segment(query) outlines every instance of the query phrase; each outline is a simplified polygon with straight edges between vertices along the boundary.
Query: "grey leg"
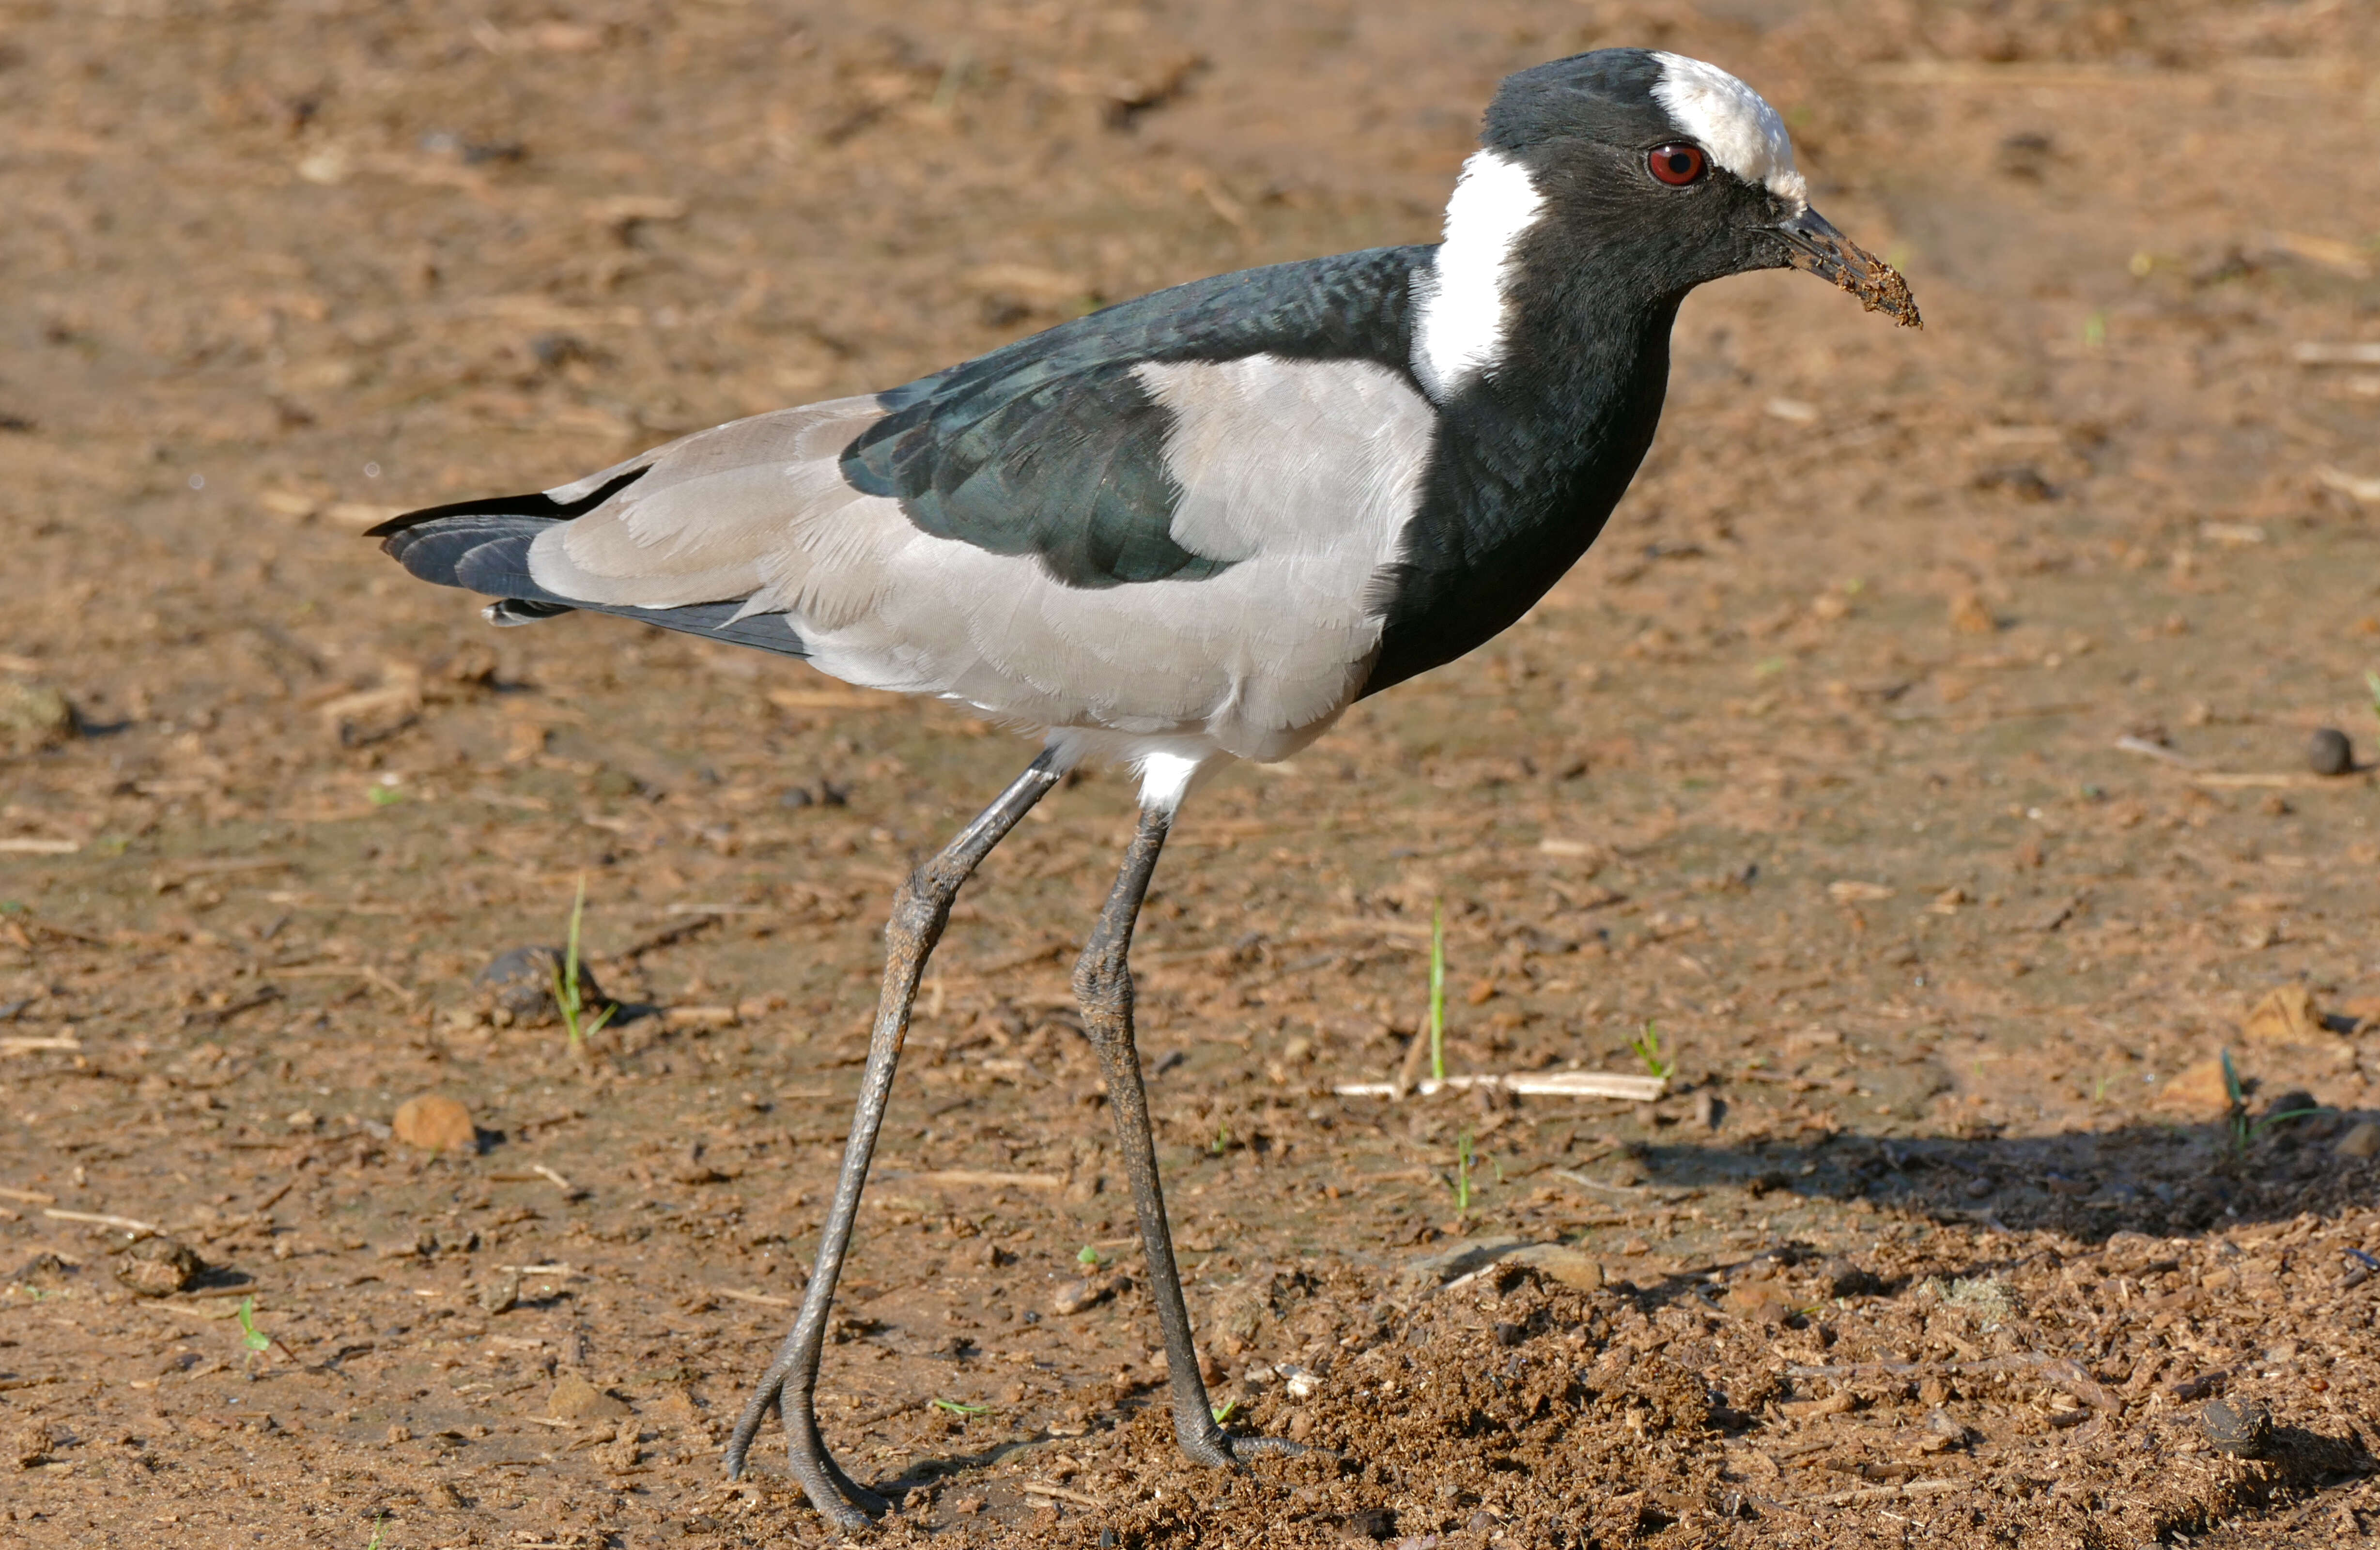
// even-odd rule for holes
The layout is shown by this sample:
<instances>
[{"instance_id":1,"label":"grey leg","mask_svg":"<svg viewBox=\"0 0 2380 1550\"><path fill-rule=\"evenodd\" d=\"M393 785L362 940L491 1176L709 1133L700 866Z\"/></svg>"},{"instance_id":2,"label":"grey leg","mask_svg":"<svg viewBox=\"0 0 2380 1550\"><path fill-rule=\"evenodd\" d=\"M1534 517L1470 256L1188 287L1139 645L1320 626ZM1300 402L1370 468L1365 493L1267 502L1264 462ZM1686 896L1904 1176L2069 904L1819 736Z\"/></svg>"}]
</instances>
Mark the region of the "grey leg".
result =
<instances>
[{"instance_id":1,"label":"grey leg","mask_svg":"<svg viewBox=\"0 0 2380 1550\"><path fill-rule=\"evenodd\" d=\"M1134 987L1127 961L1135 924L1170 827L1170 814L1146 807L1113 890L1076 965L1074 980L1087 1032L1100 1057L1123 1158L1131 1184L1144 1248L1149 1290L1162 1326L1178 1445L1194 1462L1221 1467L1257 1454L1303 1452L1299 1445L1278 1439L1229 1436L1215 1419L1201 1374L1170 1234L1133 1027Z\"/></svg>"},{"instance_id":2,"label":"grey leg","mask_svg":"<svg viewBox=\"0 0 2380 1550\"><path fill-rule=\"evenodd\" d=\"M825 1451L815 1413L814 1394L829 1315L918 986L927 962L945 926L955 894L973 870L1064 772L1053 756L1045 752L957 837L899 888L886 929L888 954L867 1066L836 1187L796 1321L738 1420L726 1451L728 1476L740 1478L749 1448L768 1411L777 1410L787 1435L790 1470L820 1514L843 1528L863 1527L888 1505L883 1498L854 1483Z\"/></svg>"}]
</instances>

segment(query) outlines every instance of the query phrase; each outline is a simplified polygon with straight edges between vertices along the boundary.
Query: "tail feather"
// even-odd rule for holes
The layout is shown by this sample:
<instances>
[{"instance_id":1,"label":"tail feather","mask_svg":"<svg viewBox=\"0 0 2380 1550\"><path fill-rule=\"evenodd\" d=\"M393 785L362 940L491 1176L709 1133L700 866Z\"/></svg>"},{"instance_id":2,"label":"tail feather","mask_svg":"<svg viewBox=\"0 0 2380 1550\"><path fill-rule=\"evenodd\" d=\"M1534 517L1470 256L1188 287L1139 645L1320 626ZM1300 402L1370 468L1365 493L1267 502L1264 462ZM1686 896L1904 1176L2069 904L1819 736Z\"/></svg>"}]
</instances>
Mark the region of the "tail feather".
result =
<instances>
[{"instance_id":1,"label":"tail feather","mask_svg":"<svg viewBox=\"0 0 2380 1550\"><path fill-rule=\"evenodd\" d=\"M806 647L785 615L762 613L738 619L741 599L659 609L589 602L558 594L538 584L529 572L529 548L539 535L556 524L593 509L643 473L638 467L575 502L557 502L543 493L455 503L404 515L372 528L367 536L381 538L383 551L419 579L469 590L499 599L486 612L492 624L521 624L571 611L598 612L795 657L807 656Z\"/></svg>"}]
</instances>

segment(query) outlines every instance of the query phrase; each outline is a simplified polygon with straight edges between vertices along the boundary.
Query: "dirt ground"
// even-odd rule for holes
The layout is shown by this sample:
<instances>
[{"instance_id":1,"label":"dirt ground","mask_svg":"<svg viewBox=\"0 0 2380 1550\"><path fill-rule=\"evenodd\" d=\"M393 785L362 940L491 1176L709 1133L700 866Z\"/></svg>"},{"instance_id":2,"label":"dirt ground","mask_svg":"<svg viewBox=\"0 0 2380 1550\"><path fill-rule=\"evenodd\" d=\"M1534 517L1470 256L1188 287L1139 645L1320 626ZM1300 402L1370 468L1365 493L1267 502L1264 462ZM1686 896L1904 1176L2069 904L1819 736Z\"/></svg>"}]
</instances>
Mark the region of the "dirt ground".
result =
<instances>
[{"instance_id":1,"label":"dirt ground","mask_svg":"<svg viewBox=\"0 0 2380 1550\"><path fill-rule=\"evenodd\" d=\"M2380 752L2367 670L2380 665L2380 19L2362 4L1572 4L1550 0L947 4L0 0L0 1536L11 1544L737 1546L824 1537L776 1457L729 1486L717 1446L797 1296L856 1080L889 890L1030 755L967 716L599 617L492 633L464 597L411 584L357 534L396 508L551 484L732 415L895 383L1099 302L1229 267L1429 236L1491 84L1511 68L1606 42L1678 47L1742 73L1787 112L1825 212L1908 272L1929 327L1900 333L1803 275L1738 278L1689 302L1660 442L1598 549L1506 638L1375 701L1291 767L1233 771L1185 815L1140 938L1143 1033L1172 1205L1219 1406L1313 1447L1230 1478L1176 1468L1121 1174L1065 974L1130 824L1128 786L1096 773L1035 813L961 902L903 1069L822 1380L824 1429L852 1471L901 1495L889 1534L987 1544L1766 1545L2337 1544L2378 1524L2380 855L2372 771L2312 772L2314 728ZM1648 1027L1676 1071L1658 1102L1335 1094L1416 1071L1433 908L1445 912L1453 1072L1641 1071ZM576 1052L550 1017L504 1013L473 977L504 950L561 940L580 878L591 970L628 1010ZM467 1106L472 1144L433 1153L392 1132L420 1095Z\"/></svg>"}]
</instances>

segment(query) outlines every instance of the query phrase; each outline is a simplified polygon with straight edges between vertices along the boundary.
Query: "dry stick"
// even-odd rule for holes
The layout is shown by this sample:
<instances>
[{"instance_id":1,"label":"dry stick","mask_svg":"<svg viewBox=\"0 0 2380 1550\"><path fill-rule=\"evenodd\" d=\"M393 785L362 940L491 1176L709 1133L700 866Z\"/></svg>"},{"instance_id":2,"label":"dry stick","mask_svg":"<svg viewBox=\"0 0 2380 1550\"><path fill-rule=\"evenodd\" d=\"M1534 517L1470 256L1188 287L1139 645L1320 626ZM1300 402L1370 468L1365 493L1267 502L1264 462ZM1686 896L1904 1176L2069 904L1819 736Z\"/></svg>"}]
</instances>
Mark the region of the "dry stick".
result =
<instances>
[{"instance_id":1,"label":"dry stick","mask_svg":"<svg viewBox=\"0 0 2380 1550\"><path fill-rule=\"evenodd\" d=\"M797 1305L790 1299L753 1291L727 1289L710 1289L711 1294L736 1301L788 1310Z\"/></svg>"},{"instance_id":2,"label":"dry stick","mask_svg":"<svg viewBox=\"0 0 2380 1550\"><path fill-rule=\"evenodd\" d=\"M79 1051L84 1047L79 1039L72 1036L10 1036L0 1039L0 1054L17 1054L45 1050Z\"/></svg>"},{"instance_id":3,"label":"dry stick","mask_svg":"<svg viewBox=\"0 0 2380 1550\"><path fill-rule=\"evenodd\" d=\"M254 1205L250 1213L251 1217L269 1209L287 1195L301 1181L302 1175L293 1175Z\"/></svg>"},{"instance_id":4,"label":"dry stick","mask_svg":"<svg viewBox=\"0 0 2380 1550\"><path fill-rule=\"evenodd\" d=\"M1519 1095L1609 1098L1636 1102L1656 1101L1666 1093L1666 1078L1621 1073L1575 1072L1424 1078L1401 1070L1399 1081L1340 1084L1332 1089L1337 1096L1402 1097L1408 1090L1427 1096L1442 1090L1463 1090L1475 1087L1502 1088ZM1408 1056L1407 1069L1417 1064Z\"/></svg>"},{"instance_id":5,"label":"dry stick","mask_svg":"<svg viewBox=\"0 0 2380 1550\"><path fill-rule=\"evenodd\" d=\"M39 1192L0 1187L0 1197L27 1204L46 1205L55 1204L55 1196Z\"/></svg>"},{"instance_id":6,"label":"dry stick","mask_svg":"<svg viewBox=\"0 0 2380 1550\"><path fill-rule=\"evenodd\" d=\"M1967 1482L1941 1479L1934 1479L1899 1484L1880 1485L1790 1500L1786 1505L1795 1507L1839 1506L1902 1497L1918 1497L1940 1495L1960 1489Z\"/></svg>"},{"instance_id":7,"label":"dry stick","mask_svg":"<svg viewBox=\"0 0 2380 1550\"><path fill-rule=\"evenodd\" d=\"M44 1217L55 1219L87 1223L115 1228L128 1231L146 1235L164 1235L166 1229L154 1224L118 1216L80 1212L52 1207L43 1211Z\"/></svg>"},{"instance_id":8,"label":"dry stick","mask_svg":"<svg viewBox=\"0 0 2380 1550\"><path fill-rule=\"evenodd\" d=\"M1016 1488L1024 1494L1050 1497L1094 1508L1100 1508L1104 1506L1099 1500L1086 1494L1038 1482L1022 1482Z\"/></svg>"},{"instance_id":9,"label":"dry stick","mask_svg":"<svg viewBox=\"0 0 2380 1550\"><path fill-rule=\"evenodd\" d=\"M897 1180L917 1183L961 1187L1013 1187L1042 1191L1061 1189L1065 1181L1061 1176L972 1169L943 1169L916 1172L882 1171L876 1176L881 1180Z\"/></svg>"}]
</instances>

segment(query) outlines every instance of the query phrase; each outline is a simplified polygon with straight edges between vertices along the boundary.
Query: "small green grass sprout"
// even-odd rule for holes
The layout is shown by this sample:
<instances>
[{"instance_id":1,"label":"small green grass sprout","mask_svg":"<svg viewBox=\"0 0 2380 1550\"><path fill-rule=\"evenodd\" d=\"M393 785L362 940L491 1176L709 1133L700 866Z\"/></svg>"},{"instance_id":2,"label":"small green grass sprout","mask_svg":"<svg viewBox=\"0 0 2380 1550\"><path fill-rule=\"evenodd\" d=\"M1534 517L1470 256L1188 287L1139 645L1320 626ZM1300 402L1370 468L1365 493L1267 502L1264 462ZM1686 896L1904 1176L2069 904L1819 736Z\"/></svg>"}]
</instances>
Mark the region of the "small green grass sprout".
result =
<instances>
[{"instance_id":1,"label":"small green grass sprout","mask_svg":"<svg viewBox=\"0 0 2380 1550\"><path fill-rule=\"evenodd\" d=\"M972 1405L939 1398L930 1400L931 1406L951 1414L965 1418L987 1413L989 1407L982 1405Z\"/></svg>"},{"instance_id":2,"label":"small green grass sprout","mask_svg":"<svg viewBox=\"0 0 2380 1550\"><path fill-rule=\"evenodd\" d=\"M587 1040L607 1023L618 1010L617 1003L609 1004L589 1019L581 995L580 944L587 880L581 873L568 923L564 961L555 968L552 993L566 1027L569 1046L575 1054Z\"/></svg>"},{"instance_id":3,"label":"small green grass sprout","mask_svg":"<svg viewBox=\"0 0 2380 1550\"><path fill-rule=\"evenodd\" d=\"M1075 1257L1077 1263L1088 1268L1097 1268L1102 1262L1101 1256L1094 1246L1087 1244L1079 1249Z\"/></svg>"},{"instance_id":4,"label":"small green grass sprout","mask_svg":"<svg viewBox=\"0 0 2380 1550\"><path fill-rule=\"evenodd\" d=\"M1674 1056L1664 1056L1657 1022L1647 1021L1641 1035L1630 1041L1630 1048L1636 1053L1650 1075L1665 1080L1673 1075L1676 1068Z\"/></svg>"},{"instance_id":5,"label":"small green grass sprout","mask_svg":"<svg viewBox=\"0 0 2380 1550\"><path fill-rule=\"evenodd\" d=\"M1228 1423L1237 1412L1239 1408L1239 1400L1227 1400L1222 1406L1212 1408L1211 1412L1218 1425Z\"/></svg>"},{"instance_id":6,"label":"small green grass sprout","mask_svg":"<svg viewBox=\"0 0 2380 1550\"><path fill-rule=\"evenodd\" d=\"M1434 1081L1444 1082L1446 1074L1444 1057L1445 968L1444 929L1442 904L1434 901L1429 972L1428 1033L1431 1076Z\"/></svg>"},{"instance_id":7,"label":"small green grass sprout","mask_svg":"<svg viewBox=\"0 0 2380 1550\"><path fill-rule=\"evenodd\" d=\"M1458 1214L1467 1213L1470 1208L1472 1193L1471 1171L1473 1161L1473 1138L1471 1130L1466 1125L1459 1133L1456 1179L1454 1192Z\"/></svg>"},{"instance_id":8,"label":"small green grass sprout","mask_svg":"<svg viewBox=\"0 0 2380 1550\"><path fill-rule=\"evenodd\" d=\"M2235 1165L2243 1165L2252 1145L2268 1132L2285 1123L2336 1111L2320 1106L2293 1108L2252 1120L2248 1117L2244 1091L2228 1047L2222 1052L2221 1064L2228 1103L2228 1120L2229 1160Z\"/></svg>"},{"instance_id":9,"label":"small green grass sprout","mask_svg":"<svg viewBox=\"0 0 2380 1550\"><path fill-rule=\"evenodd\" d=\"M382 1512L375 1515L371 1537L365 1550L382 1550L384 1528L386 1514Z\"/></svg>"},{"instance_id":10,"label":"small green grass sprout","mask_svg":"<svg viewBox=\"0 0 2380 1550\"><path fill-rule=\"evenodd\" d=\"M273 1343L273 1337L259 1329L254 1323L254 1300L252 1296L243 1297L236 1311L236 1315L242 1332L242 1344L250 1354L249 1360L268 1350Z\"/></svg>"}]
</instances>

